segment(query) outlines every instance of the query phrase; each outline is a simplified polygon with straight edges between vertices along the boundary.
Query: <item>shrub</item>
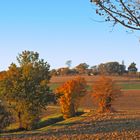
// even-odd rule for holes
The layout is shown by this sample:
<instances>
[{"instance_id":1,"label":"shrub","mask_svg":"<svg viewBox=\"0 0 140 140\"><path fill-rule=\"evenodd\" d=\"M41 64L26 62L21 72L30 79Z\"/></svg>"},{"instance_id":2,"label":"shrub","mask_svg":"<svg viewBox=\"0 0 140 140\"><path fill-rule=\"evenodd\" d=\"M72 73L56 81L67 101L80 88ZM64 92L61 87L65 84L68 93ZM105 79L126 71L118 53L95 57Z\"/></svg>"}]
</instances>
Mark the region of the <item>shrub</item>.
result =
<instances>
[{"instance_id":1,"label":"shrub","mask_svg":"<svg viewBox=\"0 0 140 140\"><path fill-rule=\"evenodd\" d=\"M111 81L113 80L104 76L102 77L100 77L96 82L93 87L93 97L97 100L99 108L98 111L101 112L111 112L113 110L112 107L112 102L119 96L120 96L121 91L120 88L115 85L114 81Z\"/></svg>"},{"instance_id":2,"label":"shrub","mask_svg":"<svg viewBox=\"0 0 140 140\"><path fill-rule=\"evenodd\" d=\"M81 97L83 97L87 91L87 89L86 91L87 86L86 82L84 78L79 77L73 80L70 80L68 81L58 88L57 87L56 93L58 97L59 95L59 101L61 106L61 110L63 115L64 120L65 119L75 116L75 114L79 105L79 104Z\"/></svg>"}]
</instances>

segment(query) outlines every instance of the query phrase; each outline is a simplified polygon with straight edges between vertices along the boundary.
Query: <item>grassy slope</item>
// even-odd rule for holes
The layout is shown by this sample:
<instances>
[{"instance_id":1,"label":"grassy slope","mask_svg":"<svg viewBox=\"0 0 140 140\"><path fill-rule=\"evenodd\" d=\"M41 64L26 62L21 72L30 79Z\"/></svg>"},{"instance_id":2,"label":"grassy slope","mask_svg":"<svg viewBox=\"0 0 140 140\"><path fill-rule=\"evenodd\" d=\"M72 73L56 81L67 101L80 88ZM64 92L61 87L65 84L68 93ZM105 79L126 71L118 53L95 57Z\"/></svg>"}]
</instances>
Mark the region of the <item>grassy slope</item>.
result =
<instances>
[{"instance_id":1,"label":"grassy slope","mask_svg":"<svg viewBox=\"0 0 140 140\"><path fill-rule=\"evenodd\" d=\"M90 140L97 139L124 139L139 139L140 129L140 113L138 110L137 112L131 111L124 111L122 112L113 113L107 114L97 114L94 112L88 113L81 116L72 118L49 126L46 126L40 129L33 131L16 133L12 134L6 134L7 136L3 139L6 140L6 137L13 139L11 140L18 139L22 140L35 139L40 140L45 139L49 140L54 139L52 140L59 139L63 139L61 140L68 139L82 139L82 140L86 139ZM1 136L1 140L2 140L2 137Z\"/></svg>"}]
</instances>

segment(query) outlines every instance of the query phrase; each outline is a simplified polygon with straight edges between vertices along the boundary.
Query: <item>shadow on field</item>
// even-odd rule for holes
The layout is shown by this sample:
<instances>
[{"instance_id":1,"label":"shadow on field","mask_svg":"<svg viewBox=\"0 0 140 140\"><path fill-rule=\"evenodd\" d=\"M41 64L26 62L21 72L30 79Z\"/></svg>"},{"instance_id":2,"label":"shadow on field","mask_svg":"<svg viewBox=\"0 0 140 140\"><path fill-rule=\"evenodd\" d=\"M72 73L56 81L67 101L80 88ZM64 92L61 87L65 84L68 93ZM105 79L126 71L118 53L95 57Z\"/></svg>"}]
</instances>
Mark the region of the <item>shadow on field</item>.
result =
<instances>
[{"instance_id":1,"label":"shadow on field","mask_svg":"<svg viewBox=\"0 0 140 140\"><path fill-rule=\"evenodd\" d=\"M37 126L33 129L31 130L35 130L38 129L52 125L55 126L59 126L63 125L64 126L68 126L76 124L78 124L73 122L72 124L72 122L66 123L56 124L59 122L65 121L64 120L62 115L60 116L55 117L51 118L46 119L48 120L40 121ZM23 128L18 129L20 128L16 129L14 129L5 131L1 131L0 133L6 133L4 134L19 132L27 132L29 131ZM84 112L80 111L78 112L77 112L75 117L76 117L80 116L84 114Z\"/></svg>"},{"instance_id":2,"label":"shadow on field","mask_svg":"<svg viewBox=\"0 0 140 140\"><path fill-rule=\"evenodd\" d=\"M59 117L50 118L46 120L40 122L36 128L34 129L38 129L51 125L57 125L55 126L61 125L65 125L63 124L55 124L62 121L64 121L63 116L57 116ZM84 114L84 112L80 111L82 112L77 112L75 117L78 116L80 116ZM70 123L65 124L68 125L70 125ZM71 125L72 125L72 124L71 123Z\"/></svg>"},{"instance_id":3,"label":"shadow on field","mask_svg":"<svg viewBox=\"0 0 140 140\"><path fill-rule=\"evenodd\" d=\"M68 123L65 128L61 129L57 131L52 130L44 133L37 132L35 133L29 133L25 135L21 134L14 134L2 136L4 138L12 138L17 137L15 138L20 138L24 137L24 138L37 136L37 137L41 135L41 136L45 136L49 137L54 136L58 137L64 135L75 135L83 134L81 135L88 134L98 134L102 133L117 132L137 130L139 131L140 129L140 120L138 119L112 119L110 120L102 120L100 121L90 120L87 122L78 122ZM72 128L67 126L68 124L69 126L73 125ZM66 124L62 124L60 125L64 125ZM56 125L58 125L57 123Z\"/></svg>"},{"instance_id":4,"label":"shadow on field","mask_svg":"<svg viewBox=\"0 0 140 140\"><path fill-rule=\"evenodd\" d=\"M64 120L63 117L64 116L60 116L58 117L50 118L46 120L39 122L38 126L34 129L39 129L47 126L52 125L58 122L60 122Z\"/></svg>"},{"instance_id":5,"label":"shadow on field","mask_svg":"<svg viewBox=\"0 0 140 140\"><path fill-rule=\"evenodd\" d=\"M22 128L16 128L18 129L6 130L0 131L0 133L9 133L22 132L20 131L24 132L22 131L28 131L26 129Z\"/></svg>"},{"instance_id":6,"label":"shadow on field","mask_svg":"<svg viewBox=\"0 0 140 140\"><path fill-rule=\"evenodd\" d=\"M61 134L65 135L82 134L92 134L105 133L119 131L117 132L127 131L138 130L139 132L140 128L140 120L132 119L118 119L114 120L107 120L91 122L81 122L71 123L68 125L72 124L70 125L76 125L72 127L75 129L67 128L64 129L58 131L60 132L52 132L46 135L61 135Z\"/></svg>"}]
</instances>

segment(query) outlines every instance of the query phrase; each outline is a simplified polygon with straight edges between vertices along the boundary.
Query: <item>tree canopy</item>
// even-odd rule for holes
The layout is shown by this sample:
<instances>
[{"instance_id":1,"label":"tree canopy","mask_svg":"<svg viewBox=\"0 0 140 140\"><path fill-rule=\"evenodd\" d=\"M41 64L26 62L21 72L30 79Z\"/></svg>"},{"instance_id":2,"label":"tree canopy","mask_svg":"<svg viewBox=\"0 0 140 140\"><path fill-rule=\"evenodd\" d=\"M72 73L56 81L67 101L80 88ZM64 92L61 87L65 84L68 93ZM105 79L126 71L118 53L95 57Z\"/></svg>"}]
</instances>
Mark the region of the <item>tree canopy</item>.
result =
<instances>
[{"instance_id":1,"label":"tree canopy","mask_svg":"<svg viewBox=\"0 0 140 140\"><path fill-rule=\"evenodd\" d=\"M2 96L8 104L10 109L11 108L18 120L20 125L19 126L20 128L23 127L28 129L34 125L39 116L40 113L43 107L44 109L48 103L53 100L53 96L50 91L48 85L49 79L50 81L49 68L49 64L42 59L39 59L39 54L35 52L29 51L24 51L17 57L18 63L19 61L19 66L13 63L5 73L1 81L0 87Z\"/></svg>"},{"instance_id":2,"label":"tree canopy","mask_svg":"<svg viewBox=\"0 0 140 140\"><path fill-rule=\"evenodd\" d=\"M60 106L61 104L61 109L64 119L65 119L75 116L76 111L78 107L81 97L82 97L86 94L87 90L86 87L87 89L87 84L84 78L78 77L72 80L70 80L66 82L62 85L56 89L56 94L59 98Z\"/></svg>"},{"instance_id":3,"label":"tree canopy","mask_svg":"<svg viewBox=\"0 0 140 140\"><path fill-rule=\"evenodd\" d=\"M99 77L95 83L94 82L93 89L93 96L98 102L99 110L97 111L102 112L108 112L112 111L112 103L115 99L121 95L121 91L119 87L117 87L113 80L104 76L103 77Z\"/></svg>"},{"instance_id":4,"label":"tree canopy","mask_svg":"<svg viewBox=\"0 0 140 140\"><path fill-rule=\"evenodd\" d=\"M96 4L96 13L99 15L104 17L105 19L105 21L113 22L113 23L115 26L118 22L119 23L127 28L134 30L140 30L140 0L90 0L92 3Z\"/></svg>"}]
</instances>

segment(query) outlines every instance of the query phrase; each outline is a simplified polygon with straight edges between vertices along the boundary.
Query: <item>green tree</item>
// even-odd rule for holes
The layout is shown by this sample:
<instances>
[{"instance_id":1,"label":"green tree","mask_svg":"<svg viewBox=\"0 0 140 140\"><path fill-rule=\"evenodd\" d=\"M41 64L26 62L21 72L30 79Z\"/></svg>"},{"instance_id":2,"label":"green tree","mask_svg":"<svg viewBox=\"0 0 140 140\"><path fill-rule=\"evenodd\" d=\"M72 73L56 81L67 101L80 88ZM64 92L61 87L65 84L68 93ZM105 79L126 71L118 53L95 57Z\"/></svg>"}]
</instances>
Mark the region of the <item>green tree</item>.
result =
<instances>
[{"instance_id":1,"label":"green tree","mask_svg":"<svg viewBox=\"0 0 140 140\"><path fill-rule=\"evenodd\" d=\"M68 66L69 69L71 66L72 62L73 61L70 60L66 61L66 65Z\"/></svg>"},{"instance_id":2,"label":"green tree","mask_svg":"<svg viewBox=\"0 0 140 140\"><path fill-rule=\"evenodd\" d=\"M136 67L136 62L135 64L134 62L130 64L128 68L128 72L131 73L136 73L138 69Z\"/></svg>"},{"instance_id":3,"label":"green tree","mask_svg":"<svg viewBox=\"0 0 140 140\"><path fill-rule=\"evenodd\" d=\"M117 62L109 62L105 64L107 73L110 74L114 74L119 72L119 63Z\"/></svg>"},{"instance_id":4,"label":"green tree","mask_svg":"<svg viewBox=\"0 0 140 140\"><path fill-rule=\"evenodd\" d=\"M49 64L42 59L39 59L39 54L36 52L29 51L25 51L17 57L17 58L19 65L18 67L16 64L11 64L11 65L5 75L1 83L1 93L2 93L10 108L12 108L13 112L17 119L19 123L19 127L29 129L33 128L39 118L42 109L45 109L46 105L51 101L53 101L54 97L50 90L48 86L48 83L50 79L49 68Z\"/></svg>"},{"instance_id":5,"label":"green tree","mask_svg":"<svg viewBox=\"0 0 140 140\"><path fill-rule=\"evenodd\" d=\"M89 0L96 5L96 13L101 16L105 18L105 21L113 22L114 25L118 23L129 29L136 30L140 30L140 1L138 0Z\"/></svg>"},{"instance_id":6,"label":"green tree","mask_svg":"<svg viewBox=\"0 0 140 140\"><path fill-rule=\"evenodd\" d=\"M125 65L121 64L120 64L117 62L106 62L108 63L101 64L98 66L98 70L100 74L110 74L108 75L113 74L123 74L125 71Z\"/></svg>"},{"instance_id":7,"label":"green tree","mask_svg":"<svg viewBox=\"0 0 140 140\"><path fill-rule=\"evenodd\" d=\"M0 100L0 131L11 123L12 121L11 113L9 112L5 104L4 105L4 101L3 103L1 99Z\"/></svg>"}]
</instances>

